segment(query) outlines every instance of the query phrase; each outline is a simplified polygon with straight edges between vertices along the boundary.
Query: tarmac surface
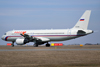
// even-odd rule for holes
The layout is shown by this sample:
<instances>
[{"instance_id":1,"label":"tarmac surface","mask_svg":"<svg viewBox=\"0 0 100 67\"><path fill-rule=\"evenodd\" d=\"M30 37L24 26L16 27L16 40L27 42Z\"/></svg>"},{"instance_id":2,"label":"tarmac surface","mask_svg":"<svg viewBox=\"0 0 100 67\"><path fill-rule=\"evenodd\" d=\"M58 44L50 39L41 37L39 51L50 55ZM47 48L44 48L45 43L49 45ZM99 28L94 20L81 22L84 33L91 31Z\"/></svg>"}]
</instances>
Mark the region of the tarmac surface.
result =
<instances>
[{"instance_id":1,"label":"tarmac surface","mask_svg":"<svg viewBox=\"0 0 100 67\"><path fill-rule=\"evenodd\" d=\"M100 49L0 49L0 51L73 51L80 50L84 51L89 50L100 50Z\"/></svg>"},{"instance_id":2,"label":"tarmac surface","mask_svg":"<svg viewBox=\"0 0 100 67\"><path fill-rule=\"evenodd\" d=\"M29 46L15 46L15 47L0 45L0 67L100 67L100 45L86 45L81 47L78 45L60 46L62 47L49 47L41 46L37 47Z\"/></svg>"}]
</instances>

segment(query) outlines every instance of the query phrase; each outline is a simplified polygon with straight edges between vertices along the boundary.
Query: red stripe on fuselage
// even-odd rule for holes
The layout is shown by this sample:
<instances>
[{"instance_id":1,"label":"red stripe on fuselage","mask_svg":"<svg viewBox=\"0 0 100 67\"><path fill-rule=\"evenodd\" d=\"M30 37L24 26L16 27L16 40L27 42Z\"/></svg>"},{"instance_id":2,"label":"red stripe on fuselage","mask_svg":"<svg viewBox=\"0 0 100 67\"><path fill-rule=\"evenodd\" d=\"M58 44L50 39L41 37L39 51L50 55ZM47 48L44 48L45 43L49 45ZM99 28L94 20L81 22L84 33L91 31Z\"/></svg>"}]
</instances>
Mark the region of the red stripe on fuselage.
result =
<instances>
[{"instance_id":1,"label":"red stripe on fuselage","mask_svg":"<svg viewBox=\"0 0 100 67\"><path fill-rule=\"evenodd\" d=\"M72 36L85 36L83 35L34 35L31 37L59 37ZM8 36L5 38L6 42L8 38L11 37L24 37L22 36Z\"/></svg>"}]
</instances>

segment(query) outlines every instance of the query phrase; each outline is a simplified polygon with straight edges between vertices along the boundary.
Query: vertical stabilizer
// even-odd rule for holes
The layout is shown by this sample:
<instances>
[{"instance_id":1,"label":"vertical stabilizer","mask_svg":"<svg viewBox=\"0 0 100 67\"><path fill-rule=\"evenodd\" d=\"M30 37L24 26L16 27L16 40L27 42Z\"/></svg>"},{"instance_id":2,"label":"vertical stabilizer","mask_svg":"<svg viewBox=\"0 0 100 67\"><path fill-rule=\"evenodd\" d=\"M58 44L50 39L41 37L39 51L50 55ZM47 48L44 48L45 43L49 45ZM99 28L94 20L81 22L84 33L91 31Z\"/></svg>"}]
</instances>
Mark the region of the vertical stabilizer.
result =
<instances>
[{"instance_id":1,"label":"vertical stabilizer","mask_svg":"<svg viewBox=\"0 0 100 67\"><path fill-rule=\"evenodd\" d=\"M78 21L74 27L75 28L80 28L86 30L88 26L90 16L91 12L91 10L86 10L79 20Z\"/></svg>"}]
</instances>

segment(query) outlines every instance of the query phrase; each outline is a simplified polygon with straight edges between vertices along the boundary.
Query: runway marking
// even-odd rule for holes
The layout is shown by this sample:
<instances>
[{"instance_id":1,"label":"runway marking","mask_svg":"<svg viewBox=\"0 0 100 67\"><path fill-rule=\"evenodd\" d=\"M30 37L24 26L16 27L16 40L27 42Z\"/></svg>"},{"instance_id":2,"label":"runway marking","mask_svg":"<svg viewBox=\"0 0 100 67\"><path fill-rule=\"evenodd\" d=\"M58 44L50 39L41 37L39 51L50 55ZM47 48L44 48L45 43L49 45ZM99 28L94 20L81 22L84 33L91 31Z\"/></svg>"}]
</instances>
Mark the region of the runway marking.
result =
<instances>
[{"instance_id":1,"label":"runway marking","mask_svg":"<svg viewBox=\"0 0 100 67\"><path fill-rule=\"evenodd\" d=\"M84 51L89 50L100 50L100 49L0 49L0 51L76 51L80 50Z\"/></svg>"}]
</instances>

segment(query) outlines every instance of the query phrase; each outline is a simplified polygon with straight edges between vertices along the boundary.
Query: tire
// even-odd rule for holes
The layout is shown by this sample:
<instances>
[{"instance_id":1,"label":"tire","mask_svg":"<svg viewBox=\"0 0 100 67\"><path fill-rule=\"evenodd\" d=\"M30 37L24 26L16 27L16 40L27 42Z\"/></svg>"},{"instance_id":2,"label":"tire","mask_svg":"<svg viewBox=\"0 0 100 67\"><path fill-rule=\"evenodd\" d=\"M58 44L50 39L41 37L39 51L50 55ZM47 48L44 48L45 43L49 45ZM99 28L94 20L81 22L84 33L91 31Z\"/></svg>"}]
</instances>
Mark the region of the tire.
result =
<instances>
[{"instance_id":1,"label":"tire","mask_svg":"<svg viewBox=\"0 0 100 67\"><path fill-rule=\"evenodd\" d=\"M12 44L12 47L14 47L14 44Z\"/></svg>"},{"instance_id":2,"label":"tire","mask_svg":"<svg viewBox=\"0 0 100 67\"><path fill-rule=\"evenodd\" d=\"M11 46L14 47L14 42L13 40Z\"/></svg>"},{"instance_id":3,"label":"tire","mask_svg":"<svg viewBox=\"0 0 100 67\"><path fill-rule=\"evenodd\" d=\"M46 47L50 47L50 44L46 44Z\"/></svg>"},{"instance_id":4,"label":"tire","mask_svg":"<svg viewBox=\"0 0 100 67\"><path fill-rule=\"evenodd\" d=\"M34 47L38 47L38 44L34 44Z\"/></svg>"}]
</instances>

